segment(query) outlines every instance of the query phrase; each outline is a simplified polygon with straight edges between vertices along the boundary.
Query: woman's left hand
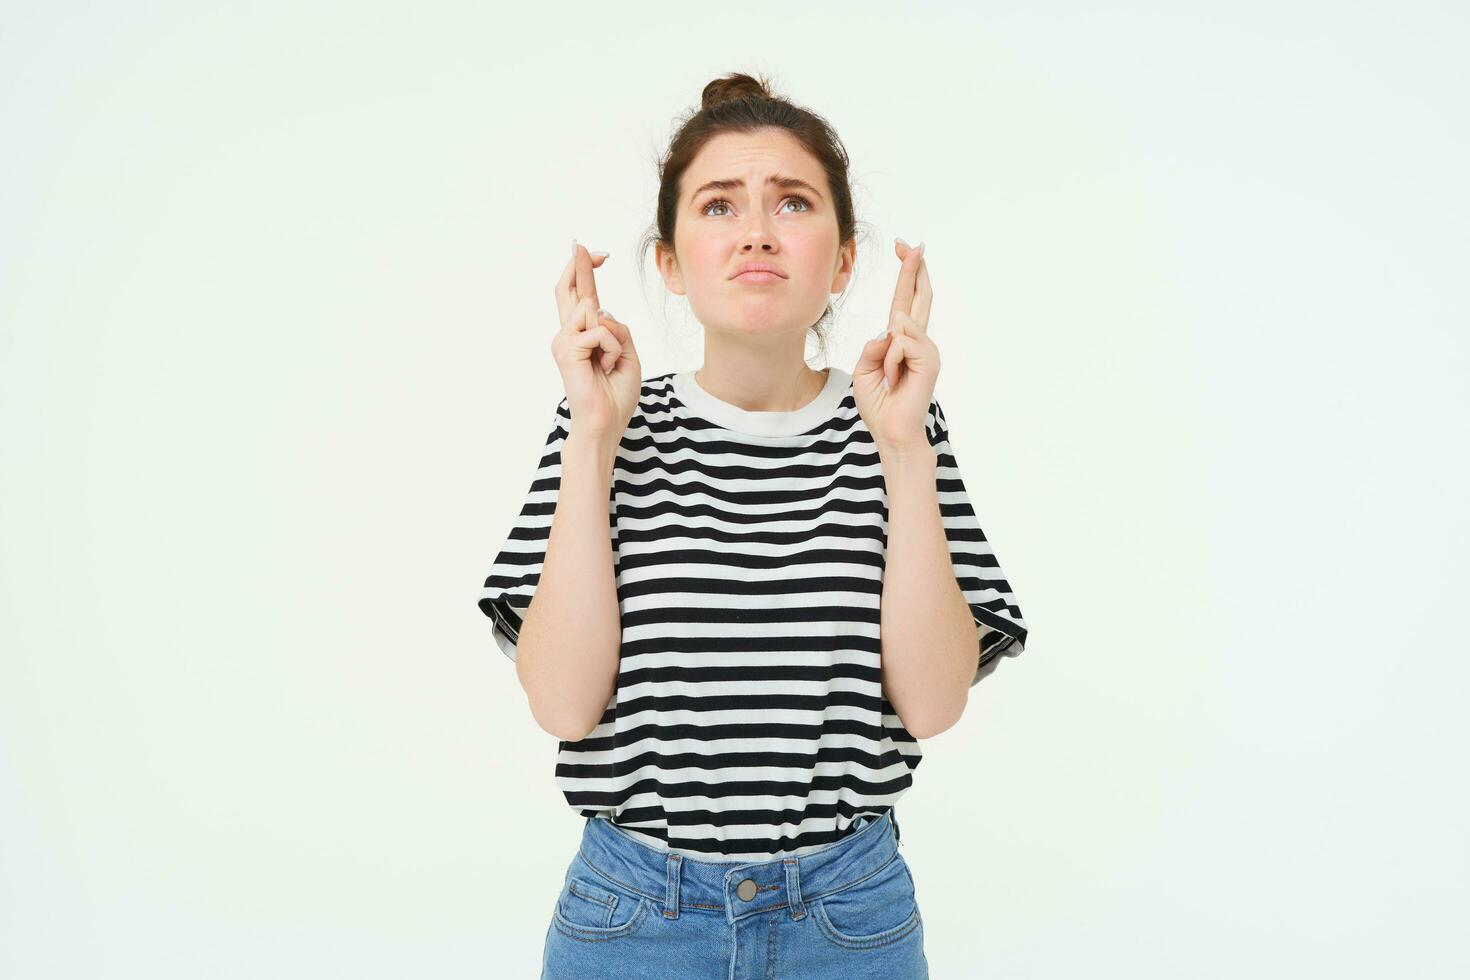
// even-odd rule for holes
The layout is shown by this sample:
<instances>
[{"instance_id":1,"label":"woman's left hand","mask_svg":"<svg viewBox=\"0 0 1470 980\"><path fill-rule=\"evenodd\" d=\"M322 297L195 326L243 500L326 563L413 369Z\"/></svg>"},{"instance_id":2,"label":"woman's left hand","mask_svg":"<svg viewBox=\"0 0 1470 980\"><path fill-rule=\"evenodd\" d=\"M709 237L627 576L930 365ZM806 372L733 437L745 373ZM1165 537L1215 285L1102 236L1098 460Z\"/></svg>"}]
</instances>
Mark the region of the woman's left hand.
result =
<instances>
[{"instance_id":1,"label":"woman's left hand","mask_svg":"<svg viewBox=\"0 0 1470 980\"><path fill-rule=\"evenodd\" d=\"M852 374L855 403L879 450L928 443L926 423L940 366L938 347L926 333L932 292L923 257L923 244L913 248L896 239L895 251L902 261L886 333L864 345Z\"/></svg>"}]
</instances>

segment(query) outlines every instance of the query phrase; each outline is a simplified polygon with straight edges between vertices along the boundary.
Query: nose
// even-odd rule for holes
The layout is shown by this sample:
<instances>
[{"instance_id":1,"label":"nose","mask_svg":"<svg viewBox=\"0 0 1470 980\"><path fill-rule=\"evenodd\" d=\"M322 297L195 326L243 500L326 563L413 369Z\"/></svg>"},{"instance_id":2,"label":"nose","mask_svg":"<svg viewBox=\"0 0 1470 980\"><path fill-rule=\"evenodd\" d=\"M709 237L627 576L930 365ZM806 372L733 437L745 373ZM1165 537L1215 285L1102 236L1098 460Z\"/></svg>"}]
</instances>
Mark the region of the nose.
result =
<instances>
[{"instance_id":1,"label":"nose","mask_svg":"<svg viewBox=\"0 0 1470 980\"><path fill-rule=\"evenodd\" d=\"M748 249L758 245L761 249L768 252L774 250L774 237L769 233L765 216L758 214L753 214L751 222L744 231L744 243L743 248Z\"/></svg>"}]
</instances>

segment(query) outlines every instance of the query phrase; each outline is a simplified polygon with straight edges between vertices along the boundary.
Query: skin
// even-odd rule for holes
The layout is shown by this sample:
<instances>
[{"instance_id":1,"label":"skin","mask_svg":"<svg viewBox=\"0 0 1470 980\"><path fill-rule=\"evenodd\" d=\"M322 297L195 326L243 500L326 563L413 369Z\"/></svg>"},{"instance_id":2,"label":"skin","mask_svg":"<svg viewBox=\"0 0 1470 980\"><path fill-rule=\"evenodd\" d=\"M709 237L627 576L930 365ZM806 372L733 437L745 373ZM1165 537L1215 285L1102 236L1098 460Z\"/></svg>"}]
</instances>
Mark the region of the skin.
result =
<instances>
[{"instance_id":1,"label":"skin","mask_svg":"<svg viewBox=\"0 0 1470 980\"><path fill-rule=\"evenodd\" d=\"M695 379L709 394L750 411L790 411L811 402L827 379L804 363L805 332L851 279L856 242L840 242L825 173L800 143L781 129L722 135L706 144L682 178L672 249L657 246L658 268L671 292L686 296L705 333L706 357ZM954 574L936 494L936 459L924 429L940 366L939 350L927 331L932 292L922 250L897 239L893 248L901 263L885 332L864 345L852 372L855 401L881 460L888 501L888 545L881 603L882 683L887 696L913 736L926 739L953 726L964 710L977 656L975 622ZM562 326L550 345L566 388L573 423L563 453L563 497L582 502L557 505L541 586L527 613L518 668L544 727L575 739L590 731L614 687L619 629L608 542L603 534L607 489L619 441L638 403L643 373L629 329L599 307L593 271L607 259L573 242L573 254L554 289ZM769 261L788 276L764 285L732 280L742 262ZM813 189L769 185L772 175L800 178ZM741 179L741 186L701 191L707 180Z\"/></svg>"},{"instance_id":2,"label":"skin","mask_svg":"<svg viewBox=\"0 0 1470 980\"><path fill-rule=\"evenodd\" d=\"M824 385L827 376L806 366L804 356L805 331L821 316L831 296L842 291L851 279L856 253L856 242L839 243L836 213L825 173L812 155L788 132L772 129L748 133L724 133L706 144L682 177L672 251L661 244L656 249L659 270L670 292L684 296L704 330L705 363L695 376L699 385L716 397L750 411L789 411L808 403ZM754 284L729 278L743 262L756 260L772 263L790 277L771 283ZM766 178L777 175L800 178L814 189L769 185ZM745 186L700 191L707 181L741 179Z\"/></svg>"},{"instance_id":3,"label":"skin","mask_svg":"<svg viewBox=\"0 0 1470 980\"><path fill-rule=\"evenodd\" d=\"M786 131L769 129L746 134L723 134L706 144L683 176L672 249L656 246L657 266L669 290L687 298L705 333L705 363L694 375L700 386L716 397L750 411L792 411L813 399L826 381L825 372L812 371L804 362L805 330L820 317L830 297L847 287L855 262L856 242L840 243L827 178L815 158ZM924 440L924 424L940 366L937 347L928 336L927 324L932 292L921 246L912 248L898 238L894 250L901 262L886 333L865 345L853 370L856 406L879 444L896 445ZM555 291L562 328L552 342L574 420L587 433L620 433L636 408L642 371L629 329L599 307L594 272L607 258L575 244ZM789 278L757 285L729 278L744 261L772 262ZM766 184L771 175L795 176L813 186L814 192ZM743 179L743 187L699 192L707 180Z\"/></svg>"}]
</instances>

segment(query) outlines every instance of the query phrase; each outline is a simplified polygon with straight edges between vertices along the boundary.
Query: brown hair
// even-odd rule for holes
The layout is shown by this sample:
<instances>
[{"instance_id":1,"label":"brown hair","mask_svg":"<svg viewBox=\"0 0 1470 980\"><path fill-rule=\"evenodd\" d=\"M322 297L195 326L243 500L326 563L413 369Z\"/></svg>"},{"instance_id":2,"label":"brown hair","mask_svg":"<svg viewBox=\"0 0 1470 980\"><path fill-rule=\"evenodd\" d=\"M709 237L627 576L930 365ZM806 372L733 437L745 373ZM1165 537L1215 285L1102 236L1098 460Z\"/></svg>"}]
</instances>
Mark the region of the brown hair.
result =
<instances>
[{"instance_id":1,"label":"brown hair","mask_svg":"<svg viewBox=\"0 0 1470 980\"><path fill-rule=\"evenodd\" d=\"M858 223L855 219L847 153L832 127L822 116L772 94L766 80L736 71L709 82L703 89L700 108L679 122L665 155L658 164L659 180L655 225L644 237L638 251L641 280L647 248L661 244L672 253L682 177L704 145L714 137L729 132L745 133L772 126L791 133L816 159L824 170L836 211L839 247L856 240ZM827 352L827 333L821 328L835 316L830 302L820 319L810 327L824 356ZM846 295L846 289L838 299L839 307Z\"/></svg>"}]
</instances>

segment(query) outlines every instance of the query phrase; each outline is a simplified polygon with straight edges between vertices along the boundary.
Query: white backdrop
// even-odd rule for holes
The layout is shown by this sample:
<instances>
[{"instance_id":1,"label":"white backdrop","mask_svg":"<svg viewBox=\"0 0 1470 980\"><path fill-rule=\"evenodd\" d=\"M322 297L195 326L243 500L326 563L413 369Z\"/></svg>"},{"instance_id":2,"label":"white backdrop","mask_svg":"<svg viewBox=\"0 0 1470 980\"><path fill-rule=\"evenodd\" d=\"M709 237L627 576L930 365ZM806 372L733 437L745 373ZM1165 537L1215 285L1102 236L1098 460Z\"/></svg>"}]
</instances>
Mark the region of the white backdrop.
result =
<instances>
[{"instance_id":1,"label":"white backdrop","mask_svg":"<svg viewBox=\"0 0 1470 980\"><path fill-rule=\"evenodd\" d=\"M598 275L604 305L633 327L647 375L700 365L699 326L649 266L640 284L633 247L654 219L655 159L708 80L732 70L770 75L778 91L830 118L851 152L865 240L830 362L848 368L884 319L898 264L887 243L924 240L935 294L929 329L945 360L937 388L972 495L1034 633L1026 653L981 682L960 725L934 739L898 811L935 977L1463 977L1467 903L1467 647L1463 626L1467 423L1467 13L1453 3L1173 3L680 5L292 3L7 4L0 28L0 617L0 976L22 978L531 977L580 822L552 782L555 740L538 729L474 599L531 476L561 385L547 346L558 322L551 292L573 236L612 255Z\"/></svg>"}]
</instances>

